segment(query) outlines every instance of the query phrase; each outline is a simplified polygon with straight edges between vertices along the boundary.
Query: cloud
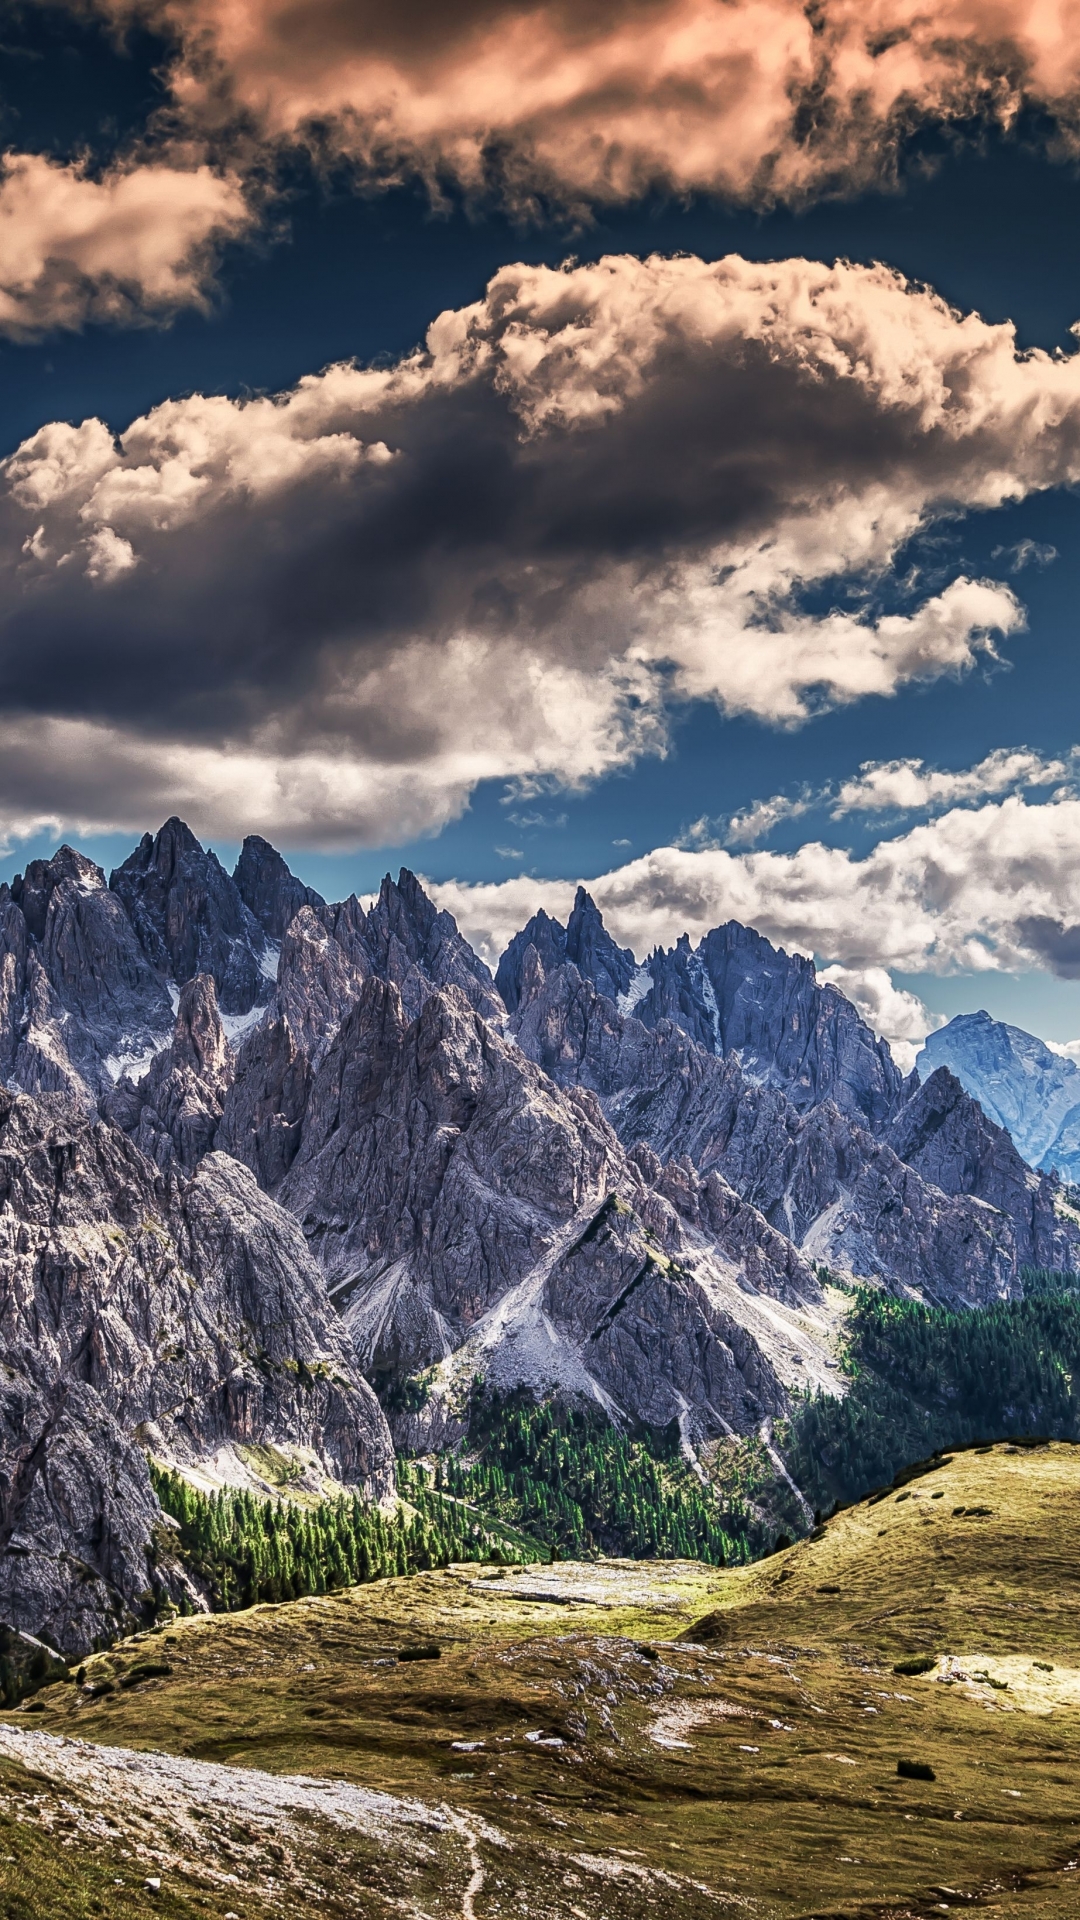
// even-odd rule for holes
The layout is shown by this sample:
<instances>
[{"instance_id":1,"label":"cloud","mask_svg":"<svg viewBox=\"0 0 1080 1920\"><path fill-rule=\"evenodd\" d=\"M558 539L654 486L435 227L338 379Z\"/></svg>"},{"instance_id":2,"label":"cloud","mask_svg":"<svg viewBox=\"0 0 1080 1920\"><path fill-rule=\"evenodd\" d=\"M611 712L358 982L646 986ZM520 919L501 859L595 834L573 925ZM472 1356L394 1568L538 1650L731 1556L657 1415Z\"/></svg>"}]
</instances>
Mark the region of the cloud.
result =
<instances>
[{"instance_id":1,"label":"cloud","mask_svg":"<svg viewBox=\"0 0 1080 1920\"><path fill-rule=\"evenodd\" d=\"M256 127L266 139L308 143L351 159L366 179L380 182L413 175L483 193L493 186L516 206L611 204L659 185L677 193L704 190L760 204L837 189L852 191L889 176L903 136L925 121L957 126L980 120L1011 128L1025 103L1056 120L1058 145L1075 148L1080 86L1080 26L1074 6L1034 6L1024 0L877 0L668 0L460 0L453 8L412 0L391 7L364 0L99 0L100 10L120 21L148 17L175 36L181 48L171 75L175 104L196 127Z\"/></svg>"},{"instance_id":2,"label":"cloud","mask_svg":"<svg viewBox=\"0 0 1080 1920\"><path fill-rule=\"evenodd\" d=\"M203 305L218 246L249 227L252 217L237 176L202 165L171 164L167 159L132 158L95 178L79 163L62 164L41 154L9 153L0 160L0 333L20 341L57 328L76 329L89 319L129 322L163 318L183 307Z\"/></svg>"},{"instance_id":3,"label":"cloud","mask_svg":"<svg viewBox=\"0 0 1080 1920\"><path fill-rule=\"evenodd\" d=\"M1046 1041L1047 1046L1053 1052L1080 1065L1080 1039L1067 1042Z\"/></svg>"},{"instance_id":4,"label":"cloud","mask_svg":"<svg viewBox=\"0 0 1080 1920\"><path fill-rule=\"evenodd\" d=\"M728 845L751 846L766 838L780 824L800 817L821 804L821 795L804 788L801 794L794 798L780 794L755 802L743 811L732 816L728 822L723 837Z\"/></svg>"},{"instance_id":5,"label":"cloud","mask_svg":"<svg viewBox=\"0 0 1080 1920\"><path fill-rule=\"evenodd\" d=\"M930 769L921 758L862 763L857 778L815 789L804 786L797 798L779 794L754 803L731 817L722 833L716 834L707 820L697 821L679 844L755 846L782 823L827 808L834 820L856 813L940 812L948 807L1012 791L1058 785L1075 780L1080 749L1073 748L1067 757L1048 759L1026 748L995 749L973 768L956 771Z\"/></svg>"},{"instance_id":6,"label":"cloud","mask_svg":"<svg viewBox=\"0 0 1080 1920\"><path fill-rule=\"evenodd\" d=\"M819 970L818 978L822 984L831 984L852 1001L874 1032L887 1041L898 1065L905 1074L913 1069L919 1050L928 1033L944 1025L944 1016L932 1014L918 996L908 990L897 988L884 968L874 967L853 970L836 964Z\"/></svg>"},{"instance_id":7,"label":"cloud","mask_svg":"<svg viewBox=\"0 0 1080 1920\"><path fill-rule=\"evenodd\" d=\"M948 806L1024 788L1053 787L1076 777L1077 764L1076 750L1066 759L1047 759L1025 748L994 750L974 767L956 772L931 769L920 758L863 764L858 778L841 784L831 811L835 819L854 812L883 811L938 811Z\"/></svg>"},{"instance_id":8,"label":"cloud","mask_svg":"<svg viewBox=\"0 0 1080 1920\"><path fill-rule=\"evenodd\" d=\"M1034 565L1042 570L1058 558L1058 551L1053 545L1026 538L1010 546L1001 546L993 548L991 558L1005 557L1010 559L1009 571L1016 575L1029 565Z\"/></svg>"},{"instance_id":9,"label":"cloud","mask_svg":"<svg viewBox=\"0 0 1080 1920\"><path fill-rule=\"evenodd\" d=\"M1080 800L1068 795L1036 806L1015 795L977 807L957 808L878 844L862 857L812 841L790 853L661 848L586 882L615 938L643 957L657 944L671 945L685 930L694 940L729 918L755 927L775 943L862 976L877 968L935 972L1047 969L1071 978L1080 973ZM512 932L540 905L563 918L572 904L575 882L520 879L482 885L439 883L433 891L481 951L496 958Z\"/></svg>"},{"instance_id":10,"label":"cloud","mask_svg":"<svg viewBox=\"0 0 1080 1920\"><path fill-rule=\"evenodd\" d=\"M102 421L46 424L0 466L0 714L88 724L137 755L143 741L182 780L186 748L201 754L202 828L235 803L233 830L284 831L291 845L380 843L444 823L481 778L512 780L515 800L586 782L665 744L669 702L698 699L784 727L832 707L967 669L1023 624L1022 608L1003 584L960 577L929 597L881 612L873 594L902 542L936 517L1080 480L1080 358L1017 352L1011 327L986 325L882 267L611 256L593 267L501 269L479 302L435 319L425 349L388 368L330 367L277 397L168 400L115 437ZM84 760L80 818L116 808L104 758ZM273 794L261 774L237 785L230 770L236 758L281 768ZM302 769L340 765L340 804Z\"/></svg>"}]
</instances>

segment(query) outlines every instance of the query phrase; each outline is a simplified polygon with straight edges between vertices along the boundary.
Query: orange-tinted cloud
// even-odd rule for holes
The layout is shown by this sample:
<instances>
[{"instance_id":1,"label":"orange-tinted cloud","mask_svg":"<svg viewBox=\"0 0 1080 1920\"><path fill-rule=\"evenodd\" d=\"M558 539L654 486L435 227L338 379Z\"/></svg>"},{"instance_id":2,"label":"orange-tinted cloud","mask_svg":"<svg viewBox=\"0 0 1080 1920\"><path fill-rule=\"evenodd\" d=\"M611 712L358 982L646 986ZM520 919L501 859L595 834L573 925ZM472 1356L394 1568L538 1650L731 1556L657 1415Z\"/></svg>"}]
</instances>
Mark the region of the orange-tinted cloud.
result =
<instances>
[{"instance_id":1,"label":"orange-tinted cloud","mask_svg":"<svg viewBox=\"0 0 1080 1920\"><path fill-rule=\"evenodd\" d=\"M923 119L953 122L976 115L1007 124L1026 99L1050 111L1070 145L1080 121L1080 3L1071 0L808 0L519 0L459 0L452 8L422 0L169 0L97 0L116 19L149 14L168 27L182 50L173 76L177 97L196 120L241 109L262 133L289 140L314 130L378 179L415 171L475 189L493 185L520 203L545 194L578 206L627 199L656 183L677 191L712 190L746 200L799 199L827 187L857 186L887 171L899 137Z\"/></svg>"},{"instance_id":2,"label":"orange-tinted cloud","mask_svg":"<svg viewBox=\"0 0 1080 1920\"><path fill-rule=\"evenodd\" d=\"M115 168L96 179L77 164L61 164L41 154L8 154L0 164L0 332L19 340L59 327L76 328L89 318L128 321L168 315L178 308L203 303L216 244L241 232L252 219L238 180L203 165L181 167L164 158Z\"/></svg>"}]
</instances>

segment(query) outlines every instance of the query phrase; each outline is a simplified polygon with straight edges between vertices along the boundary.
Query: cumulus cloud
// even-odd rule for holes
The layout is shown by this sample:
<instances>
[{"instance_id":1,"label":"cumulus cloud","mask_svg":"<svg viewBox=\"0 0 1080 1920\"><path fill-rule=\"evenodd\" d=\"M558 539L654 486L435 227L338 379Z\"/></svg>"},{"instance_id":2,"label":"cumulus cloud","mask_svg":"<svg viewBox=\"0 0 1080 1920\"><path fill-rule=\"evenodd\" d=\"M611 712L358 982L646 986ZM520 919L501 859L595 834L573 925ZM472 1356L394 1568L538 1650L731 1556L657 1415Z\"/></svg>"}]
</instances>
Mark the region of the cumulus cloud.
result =
<instances>
[{"instance_id":1,"label":"cumulus cloud","mask_svg":"<svg viewBox=\"0 0 1080 1920\"><path fill-rule=\"evenodd\" d=\"M1060 785L1076 776L1076 750L1066 759L1046 759L1029 749L996 749L975 766L960 771L932 770L920 758L863 764L857 778L843 783L836 795L832 810L834 819L855 812L888 811L937 811L946 807L1020 789Z\"/></svg>"},{"instance_id":2,"label":"cumulus cloud","mask_svg":"<svg viewBox=\"0 0 1080 1920\"><path fill-rule=\"evenodd\" d=\"M1080 1040L1073 1040L1065 1043L1050 1041L1046 1043L1051 1051L1071 1061L1076 1064L1080 1064Z\"/></svg>"},{"instance_id":3,"label":"cumulus cloud","mask_svg":"<svg viewBox=\"0 0 1080 1920\"><path fill-rule=\"evenodd\" d=\"M239 119L271 139L305 139L350 157L368 178L385 181L410 173L483 191L494 185L511 201L529 206L552 199L576 207L623 200L657 184L678 192L703 189L762 204L834 188L854 189L888 175L903 135L926 119L946 125L981 119L1009 127L1027 102L1056 119L1060 144L1075 146L1080 88L1080 23L1075 6L1033 6L1030 0L942 0L930 10L916 0L698 0L461 0L453 8L412 0L389 7L367 0L97 0L112 19L150 18L175 36L181 48L171 75L175 101L197 125L217 127Z\"/></svg>"},{"instance_id":4,"label":"cumulus cloud","mask_svg":"<svg viewBox=\"0 0 1080 1920\"><path fill-rule=\"evenodd\" d=\"M518 797L588 780L664 744L668 702L700 698L783 727L830 707L969 668L1023 623L1022 608L1002 583L964 578L882 613L867 592L911 534L941 513L994 505L1080 478L1080 358L1017 352L1010 326L988 326L884 268L614 256L586 268L504 267L475 305L437 317L423 350L386 369L334 366L274 398L191 397L164 403L116 438L101 421L43 426L0 467L0 712L91 723L130 741L186 743L228 765L235 754L341 763L343 806L327 809L304 778L291 782L290 844L380 842L441 824L482 777L516 779ZM282 830L279 810L261 816L261 779L233 829Z\"/></svg>"},{"instance_id":5,"label":"cumulus cloud","mask_svg":"<svg viewBox=\"0 0 1080 1920\"><path fill-rule=\"evenodd\" d=\"M670 945L685 931L695 940L729 918L754 926L781 947L818 957L854 977L882 967L917 972L1047 969L1075 978L1080 970L1080 800L1068 795L1035 805L1016 795L977 807L956 809L879 843L862 857L812 841L791 853L661 848L586 882L614 936L643 958L657 944ZM575 882L518 880L486 884L442 883L433 890L485 956L498 956L510 935L539 905L564 918L572 904Z\"/></svg>"},{"instance_id":6,"label":"cumulus cloud","mask_svg":"<svg viewBox=\"0 0 1080 1920\"><path fill-rule=\"evenodd\" d=\"M217 246L246 229L252 218L237 176L202 165L171 164L167 159L132 159L95 178L79 163L62 164L41 154L11 153L0 160L0 333L21 341L55 328L76 328L88 320L127 321L163 317L185 306L204 304Z\"/></svg>"}]
</instances>

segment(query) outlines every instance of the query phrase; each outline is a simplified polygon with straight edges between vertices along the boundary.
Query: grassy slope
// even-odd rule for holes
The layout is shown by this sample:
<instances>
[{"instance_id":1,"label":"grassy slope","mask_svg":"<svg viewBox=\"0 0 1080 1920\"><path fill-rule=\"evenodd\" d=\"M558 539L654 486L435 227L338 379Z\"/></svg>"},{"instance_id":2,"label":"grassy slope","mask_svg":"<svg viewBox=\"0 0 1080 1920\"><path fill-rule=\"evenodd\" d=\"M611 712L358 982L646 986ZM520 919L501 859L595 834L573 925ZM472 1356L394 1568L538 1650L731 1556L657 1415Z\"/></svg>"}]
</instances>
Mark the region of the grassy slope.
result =
<instances>
[{"instance_id":1,"label":"grassy slope","mask_svg":"<svg viewBox=\"0 0 1080 1920\"><path fill-rule=\"evenodd\" d=\"M560 1566L521 1577L582 1604L557 1606L519 1597L520 1578L492 1579L474 1568L377 1583L342 1596L190 1622L91 1663L91 1672L165 1657L174 1674L92 1701L67 1684L48 1689L43 1712L4 1715L8 1724L250 1767L343 1779L449 1806L479 1840L441 1839L426 1865L366 1842L328 1841L315 1822L300 1864L328 1916L399 1912L489 1920L508 1913L582 1920L739 1912L764 1916L931 1913L972 1900L996 1915L1055 1920L1078 1910L1080 1845L1080 1448L1061 1444L1033 1453L968 1453L888 1499L837 1515L821 1536L747 1569ZM160 1896L110 1887L115 1876L141 1877L136 1829L95 1841L75 1810L65 1849L46 1830L60 1799L7 1760L1 1769L0 1914L34 1920L92 1913L259 1916L303 1910L274 1897L266 1848L207 1829L203 1862L164 1873ZM963 1671L1009 1683L896 1677L894 1662L918 1651L959 1657ZM444 1648L440 1661L374 1664L430 1638ZM930 1763L933 1783L898 1779L899 1757ZM207 1878L225 1849L239 1877L229 1889ZM557 1748L525 1740L527 1731L564 1740ZM955 1506L991 1508L986 1516L953 1515ZM485 1820L511 1844L483 1838ZM484 1882L468 1894L477 1862Z\"/></svg>"}]
</instances>

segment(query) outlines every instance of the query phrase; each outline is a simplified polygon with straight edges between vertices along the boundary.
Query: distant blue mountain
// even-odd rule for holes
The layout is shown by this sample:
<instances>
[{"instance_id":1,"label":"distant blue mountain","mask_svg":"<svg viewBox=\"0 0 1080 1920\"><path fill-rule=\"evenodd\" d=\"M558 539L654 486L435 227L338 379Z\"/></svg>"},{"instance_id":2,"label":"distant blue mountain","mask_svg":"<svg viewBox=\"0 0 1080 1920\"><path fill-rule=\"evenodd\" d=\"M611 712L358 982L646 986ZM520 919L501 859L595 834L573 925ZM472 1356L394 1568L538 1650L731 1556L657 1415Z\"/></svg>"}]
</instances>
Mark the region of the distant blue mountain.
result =
<instances>
[{"instance_id":1,"label":"distant blue mountain","mask_svg":"<svg viewBox=\"0 0 1080 1920\"><path fill-rule=\"evenodd\" d=\"M1080 1066L1056 1053L1039 1038L981 1011L958 1016L928 1037L915 1065L923 1081L937 1068L946 1066L993 1120L1008 1130L1021 1154L1034 1167L1047 1170L1057 1168L1069 1181L1080 1181Z\"/></svg>"}]
</instances>

